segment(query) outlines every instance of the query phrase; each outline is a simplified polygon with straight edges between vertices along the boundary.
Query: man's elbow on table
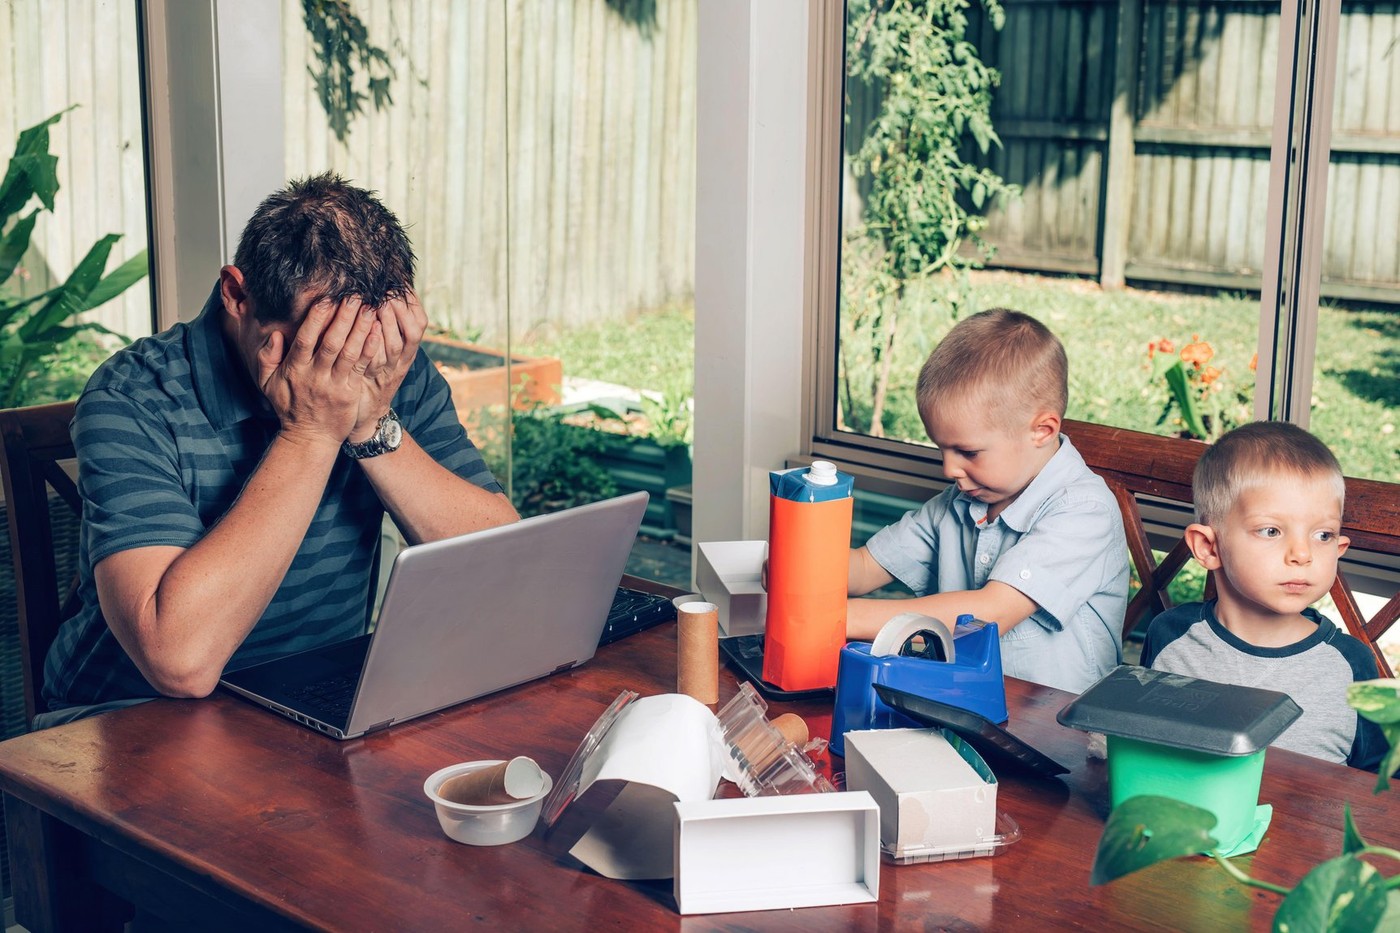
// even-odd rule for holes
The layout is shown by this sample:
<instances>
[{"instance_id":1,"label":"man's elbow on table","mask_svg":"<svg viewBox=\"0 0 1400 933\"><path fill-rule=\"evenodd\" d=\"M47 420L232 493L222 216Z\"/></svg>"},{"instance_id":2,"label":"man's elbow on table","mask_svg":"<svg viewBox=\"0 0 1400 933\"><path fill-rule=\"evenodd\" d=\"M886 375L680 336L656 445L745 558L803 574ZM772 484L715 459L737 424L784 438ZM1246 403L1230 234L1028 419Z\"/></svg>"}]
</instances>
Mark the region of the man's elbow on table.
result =
<instances>
[{"instance_id":1,"label":"man's elbow on table","mask_svg":"<svg viewBox=\"0 0 1400 933\"><path fill-rule=\"evenodd\" d=\"M133 659L144 677L161 695L174 698L190 698L197 699L209 696L217 686L223 671L222 663L216 666L190 657L164 657L157 659L133 655Z\"/></svg>"}]
</instances>

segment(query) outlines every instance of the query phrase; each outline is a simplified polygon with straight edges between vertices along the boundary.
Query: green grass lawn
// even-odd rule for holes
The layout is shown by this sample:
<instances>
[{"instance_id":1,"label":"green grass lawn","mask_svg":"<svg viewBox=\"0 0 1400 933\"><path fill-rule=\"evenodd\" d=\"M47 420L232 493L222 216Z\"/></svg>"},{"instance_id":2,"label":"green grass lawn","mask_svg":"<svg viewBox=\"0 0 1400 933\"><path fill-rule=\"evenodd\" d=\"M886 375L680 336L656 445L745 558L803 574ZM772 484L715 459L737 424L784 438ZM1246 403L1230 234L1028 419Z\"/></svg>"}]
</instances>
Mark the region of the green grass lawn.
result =
<instances>
[{"instance_id":1,"label":"green grass lawn","mask_svg":"<svg viewBox=\"0 0 1400 933\"><path fill-rule=\"evenodd\" d=\"M1065 342L1070 362L1070 417L1157 433L1170 433L1171 426L1158 424L1168 393L1147 355L1148 344L1169 338L1178 351L1197 334L1216 350L1210 365L1220 368L1223 391L1251 393L1254 379L1249 366L1257 345L1258 299L1240 296L1182 294L1131 289L1108 293L1089 281L994 271L973 274L969 308L976 310L1002 306L1020 309L1046 322ZM1400 314L1392 310L1323 308L1320 317L1312 429L1334 449L1347 474L1400 482ZM693 385L693 308L674 306L533 339L517 349L561 356L567 374L660 391ZM887 435L926 443L911 391L919 365L952 323L914 300L903 312L884 424ZM869 387L868 371L856 373L856 386ZM1237 407L1244 418L1253 417L1247 403ZM855 357L853 371L863 364Z\"/></svg>"},{"instance_id":2,"label":"green grass lawn","mask_svg":"<svg viewBox=\"0 0 1400 933\"><path fill-rule=\"evenodd\" d=\"M530 355L557 356L563 361L565 376L599 380L657 392L678 391L685 396L693 395L694 373L694 308L688 304L667 306L653 311L634 313L618 319L581 326L566 331L550 329L534 333L515 345L515 351Z\"/></svg>"},{"instance_id":3,"label":"green grass lawn","mask_svg":"<svg viewBox=\"0 0 1400 933\"><path fill-rule=\"evenodd\" d=\"M1249 365L1257 347L1258 299L1239 296L1192 295L1131 289L1108 293L1089 281L996 271L973 274L970 310L1004 307L1025 311L1046 323L1064 341L1070 364L1069 417L1156 433L1172 433L1172 425L1158 424L1169 394L1147 353L1149 344L1168 338L1178 352L1197 335L1216 351L1210 363L1220 369L1222 392L1251 394L1254 378ZM1400 315L1388 309L1321 309L1311 429L1332 447L1348 474L1392 481L1400 480L1400 441L1395 430L1400 419ZM904 311L884 423L887 436L925 441L909 387L929 350L953 323L947 316L918 308L916 300ZM1242 420L1253 416L1248 402L1236 406ZM851 422L862 424L859 410Z\"/></svg>"}]
</instances>

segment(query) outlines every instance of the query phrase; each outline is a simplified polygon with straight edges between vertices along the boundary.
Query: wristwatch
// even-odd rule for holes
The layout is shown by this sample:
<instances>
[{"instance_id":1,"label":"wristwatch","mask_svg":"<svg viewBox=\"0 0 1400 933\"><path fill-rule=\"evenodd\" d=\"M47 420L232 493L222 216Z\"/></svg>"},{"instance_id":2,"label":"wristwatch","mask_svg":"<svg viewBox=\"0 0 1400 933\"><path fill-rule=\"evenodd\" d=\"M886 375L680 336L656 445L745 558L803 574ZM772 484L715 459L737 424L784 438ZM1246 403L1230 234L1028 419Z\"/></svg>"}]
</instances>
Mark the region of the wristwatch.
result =
<instances>
[{"instance_id":1,"label":"wristwatch","mask_svg":"<svg viewBox=\"0 0 1400 933\"><path fill-rule=\"evenodd\" d=\"M375 433L363 442L353 443L348 440L342 443L342 452L348 457L355 460L362 460L378 456L398 449L402 441L403 435L402 425L396 413L391 409L378 421Z\"/></svg>"}]
</instances>

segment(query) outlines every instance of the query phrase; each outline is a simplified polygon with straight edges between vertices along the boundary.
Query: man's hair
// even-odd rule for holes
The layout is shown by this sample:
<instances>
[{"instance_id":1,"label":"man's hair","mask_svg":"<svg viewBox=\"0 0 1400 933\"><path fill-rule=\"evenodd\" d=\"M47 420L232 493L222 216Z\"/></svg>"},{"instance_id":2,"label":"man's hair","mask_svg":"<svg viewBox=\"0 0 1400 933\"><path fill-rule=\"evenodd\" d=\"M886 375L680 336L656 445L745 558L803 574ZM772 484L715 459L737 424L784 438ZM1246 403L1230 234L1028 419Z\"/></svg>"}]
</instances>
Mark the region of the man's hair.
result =
<instances>
[{"instance_id":1,"label":"man's hair","mask_svg":"<svg viewBox=\"0 0 1400 933\"><path fill-rule=\"evenodd\" d=\"M333 172L292 181L287 187L269 196L260 204L242 232L233 264L241 271L259 322L289 321L296 296L305 289L315 289L315 299L328 298L337 302L356 295L374 308L405 293L414 283L414 253L400 221L370 192L350 184Z\"/></svg>"},{"instance_id":2,"label":"man's hair","mask_svg":"<svg viewBox=\"0 0 1400 933\"><path fill-rule=\"evenodd\" d=\"M1001 308L980 312L956 324L932 352L920 372L917 385L917 405L924 416L936 405L947 402L975 405L983 409L993 423L1009 426L1033 411L1050 410L1063 417L1067 403L1067 359L1062 343L1045 325L1022 312Z\"/></svg>"},{"instance_id":3,"label":"man's hair","mask_svg":"<svg viewBox=\"0 0 1400 933\"><path fill-rule=\"evenodd\" d=\"M1334 486L1339 506L1344 505L1345 485L1340 465L1327 446L1307 431L1287 422L1252 422L1229 431L1212 444L1201 456L1193 473L1192 492L1197 522L1211 526L1222 522L1243 492L1285 477L1311 478L1326 477Z\"/></svg>"}]
</instances>

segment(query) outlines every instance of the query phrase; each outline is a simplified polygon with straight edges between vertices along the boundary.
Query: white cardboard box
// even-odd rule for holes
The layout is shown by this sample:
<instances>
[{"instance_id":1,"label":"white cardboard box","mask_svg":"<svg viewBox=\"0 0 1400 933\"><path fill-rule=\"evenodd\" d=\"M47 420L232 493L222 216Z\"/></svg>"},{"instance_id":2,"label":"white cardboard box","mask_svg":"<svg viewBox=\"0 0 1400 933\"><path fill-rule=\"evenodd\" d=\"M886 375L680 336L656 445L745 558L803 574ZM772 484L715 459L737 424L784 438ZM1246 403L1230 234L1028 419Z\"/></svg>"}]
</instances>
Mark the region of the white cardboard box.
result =
<instances>
[{"instance_id":1,"label":"white cardboard box","mask_svg":"<svg viewBox=\"0 0 1400 933\"><path fill-rule=\"evenodd\" d=\"M881 839L886 851L897 859L922 850L947 846L975 847L996 839L996 778L973 747L952 735L936 729L855 730L845 734L846 788L868 791L880 807Z\"/></svg>"},{"instance_id":2,"label":"white cardboard box","mask_svg":"<svg viewBox=\"0 0 1400 933\"><path fill-rule=\"evenodd\" d=\"M875 902L879 895L879 807L867 792L844 792L676 802L674 894L680 914L731 912Z\"/></svg>"},{"instance_id":3,"label":"white cardboard box","mask_svg":"<svg viewBox=\"0 0 1400 933\"><path fill-rule=\"evenodd\" d=\"M767 541L700 542L696 568L696 589L708 600L719 607L719 624L721 637L763 633L766 620L766 593L761 584L762 565L767 555Z\"/></svg>"}]
</instances>

